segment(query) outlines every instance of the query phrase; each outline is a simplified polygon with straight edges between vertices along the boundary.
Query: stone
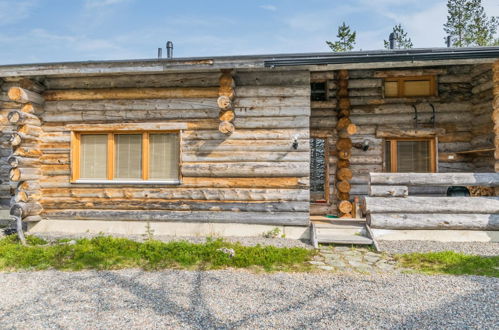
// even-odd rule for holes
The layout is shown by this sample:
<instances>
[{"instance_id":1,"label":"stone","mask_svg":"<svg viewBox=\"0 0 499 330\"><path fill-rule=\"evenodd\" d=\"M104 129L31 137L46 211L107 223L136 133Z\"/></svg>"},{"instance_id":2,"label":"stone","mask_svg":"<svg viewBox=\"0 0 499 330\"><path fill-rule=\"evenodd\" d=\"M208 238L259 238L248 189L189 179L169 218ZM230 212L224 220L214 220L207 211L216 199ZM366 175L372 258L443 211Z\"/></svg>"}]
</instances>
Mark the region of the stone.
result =
<instances>
[{"instance_id":1,"label":"stone","mask_svg":"<svg viewBox=\"0 0 499 330\"><path fill-rule=\"evenodd\" d=\"M384 271L392 271L396 268L392 265L388 264L385 262L378 262L375 266L380 269Z\"/></svg>"},{"instance_id":2,"label":"stone","mask_svg":"<svg viewBox=\"0 0 499 330\"><path fill-rule=\"evenodd\" d=\"M349 251L352 249L350 247L342 246L338 246L333 248L335 249L334 250L338 252L342 252Z\"/></svg>"},{"instance_id":3,"label":"stone","mask_svg":"<svg viewBox=\"0 0 499 330\"><path fill-rule=\"evenodd\" d=\"M316 267L322 270L329 271L335 270L334 269L334 268L330 266L324 266L326 265L322 266L323 265Z\"/></svg>"},{"instance_id":4,"label":"stone","mask_svg":"<svg viewBox=\"0 0 499 330\"><path fill-rule=\"evenodd\" d=\"M352 260L348 260L348 263L353 267L362 267L366 265L361 262L356 261Z\"/></svg>"},{"instance_id":5,"label":"stone","mask_svg":"<svg viewBox=\"0 0 499 330\"><path fill-rule=\"evenodd\" d=\"M377 256L373 256L365 255L363 259L369 263L374 263L380 260L381 259Z\"/></svg>"},{"instance_id":6,"label":"stone","mask_svg":"<svg viewBox=\"0 0 499 330\"><path fill-rule=\"evenodd\" d=\"M344 262L340 261L331 261L326 263L329 265L337 268L342 268L346 267L346 264Z\"/></svg>"},{"instance_id":7,"label":"stone","mask_svg":"<svg viewBox=\"0 0 499 330\"><path fill-rule=\"evenodd\" d=\"M309 264L314 265L320 266L323 265L321 266L325 265L325 263L320 261L308 261Z\"/></svg>"}]
</instances>

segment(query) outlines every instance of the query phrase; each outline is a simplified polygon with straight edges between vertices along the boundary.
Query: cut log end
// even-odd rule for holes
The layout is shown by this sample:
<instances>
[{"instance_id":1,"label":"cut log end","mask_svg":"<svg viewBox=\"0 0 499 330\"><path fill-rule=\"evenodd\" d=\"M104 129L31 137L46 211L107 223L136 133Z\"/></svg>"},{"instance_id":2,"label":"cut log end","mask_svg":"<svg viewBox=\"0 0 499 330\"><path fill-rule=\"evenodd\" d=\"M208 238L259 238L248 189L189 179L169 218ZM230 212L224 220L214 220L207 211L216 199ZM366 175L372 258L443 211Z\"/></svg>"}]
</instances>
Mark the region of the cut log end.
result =
<instances>
[{"instance_id":1,"label":"cut log end","mask_svg":"<svg viewBox=\"0 0 499 330\"><path fill-rule=\"evenodd\" d=\"M233 110L227 110L225 111L221 111L219 115L219 119L222 121L226 121L230 122L234 120L235 116L235 114Z\"/></svg>"},{"instance_id":2,"label":"cut log end","mask_svg":"<svg viewBox=\"0 0 499 330\"><path fill-rule=\"evenodd\" d=\"M222 133L227 135L232 134L235 130L235 128L233 124L227 121L222 121L219 125L219 131Z\"/></svg>"},{"instance_id":3,"label":"cut log end","mask_svg":"<svg viewBox=\"0 0 499 330\"><path fill-rule=\"evenodd\" d=\"M217 102L218 107L223 110L228 110L232 108L232 103L231 98L225 95L222 95L218 97Z\"/></svg>"},{"instance_id":4,"label":"cut log end","mask_svg":"<svg viewBox=\"0 0 499 330\"><path fill-rule=\"evenodd\" d=\"M22 96L22 92L20 88L18 87L13 87L9 89L8 94L9 99L16 102L20 101Z\"/></svg>"},{"instance_id":5,"label":"cut log end","mask_svg":"<svg viewBox=\"0 0 499 330\"><path fill-rule=\"evenodd\" d=\"M342 200L338 205L338 209L341 213L346 214L352 213L353 207L352 203L346 200Z\"/></svg>"}]
</instances>

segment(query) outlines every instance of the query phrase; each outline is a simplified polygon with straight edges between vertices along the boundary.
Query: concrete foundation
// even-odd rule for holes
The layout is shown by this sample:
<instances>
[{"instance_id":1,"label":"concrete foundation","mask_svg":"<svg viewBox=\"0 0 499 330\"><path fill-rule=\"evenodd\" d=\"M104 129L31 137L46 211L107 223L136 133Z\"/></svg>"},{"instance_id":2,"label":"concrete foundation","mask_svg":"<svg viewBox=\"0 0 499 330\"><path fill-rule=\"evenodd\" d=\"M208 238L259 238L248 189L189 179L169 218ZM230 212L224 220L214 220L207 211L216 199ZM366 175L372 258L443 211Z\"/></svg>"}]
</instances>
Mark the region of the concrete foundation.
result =
<instances>
[{"instance_id":1,"label":"concrete foundation","mask_svg":"<svg viewBox=\"0 0 499 330\"><path fill-rule=\"evenodd\" d=\"M499 231L481 231L459 230L395 230L371 229L376 240L417 240L428 241L451 242L499 242Z\"/></svg>"},{"instance_id":2,"label":"concrete foundation","mask_svg":"<svg viewBox=\"0 0 499 330\"><path fill-rule=\"evenodd\" d=\"M224 223L161 222L127 221L84 220L43 220L36 223L28 223L28 233L37 233L56 232L72 234L85 233L99 233L129 235L145 235L149 229L155 235L190 236L204 237L209 236L219 237L230 236L242 237L255 236L261 236L265 233L278 228L280 232L285 238L307 240L309 239L309 227L297 226L279 226Z\"/></svg>"}]
</instances>

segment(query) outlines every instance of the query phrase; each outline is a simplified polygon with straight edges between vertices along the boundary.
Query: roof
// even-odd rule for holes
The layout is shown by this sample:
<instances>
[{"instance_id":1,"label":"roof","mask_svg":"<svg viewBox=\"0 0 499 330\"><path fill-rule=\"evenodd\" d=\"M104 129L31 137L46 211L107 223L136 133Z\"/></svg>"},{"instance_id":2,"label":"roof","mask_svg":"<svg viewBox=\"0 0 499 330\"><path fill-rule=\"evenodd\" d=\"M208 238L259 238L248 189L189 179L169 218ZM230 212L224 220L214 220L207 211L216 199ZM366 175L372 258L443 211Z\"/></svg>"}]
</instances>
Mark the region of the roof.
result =
<instances>
[{"instance_id":1,"label":"roof","mask_svg":"<svg viewBox=\"0 0 499 330\"><path fill-rule=\"evenodd\" d=\"M0 66L0 77L62 75L60 76L117 74L134 73L154 73L184 71L206 71L230 68L249 70L271 68L280 68L284 70L296 69L319 70L347 69L409 67L418 66L483 63L489 63L499 59L499 47L471 47L467 48L429 48L394 50L359 51L336 53L331 52L313 53L277 54L206 57L191 57L167 59L146 59L102 61L91 61L5 65Z\"/></svg>"}]
</instances>

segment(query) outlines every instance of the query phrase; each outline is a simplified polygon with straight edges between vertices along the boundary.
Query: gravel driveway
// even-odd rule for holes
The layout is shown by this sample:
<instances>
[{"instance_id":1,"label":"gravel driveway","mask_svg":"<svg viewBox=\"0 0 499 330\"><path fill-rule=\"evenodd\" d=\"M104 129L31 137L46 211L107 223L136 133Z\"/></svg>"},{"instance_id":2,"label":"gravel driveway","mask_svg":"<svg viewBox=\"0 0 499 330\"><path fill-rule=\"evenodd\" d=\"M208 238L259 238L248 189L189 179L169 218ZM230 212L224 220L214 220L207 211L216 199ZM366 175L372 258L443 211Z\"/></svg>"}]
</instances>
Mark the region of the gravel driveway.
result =
<instances>
[{"instance_id":1,"label":"gravel driveway","mask_svg":"<svg viewBox=\"0 0 499 330\"><path fill-rule=\"evenodd\" d=\"M0 273L0 327L4 329L16 328L29 329L52 328L95 329L200 328L304 328L470 328L491 329L499 327L499 280L494 278L472 277L431 276L408 274L386 274L366 275L319 273L290 273L258 274L233 270L200 272L170 270L158 272L145 272L140 270L70 272L49 271L39 272Z\"/></svg>"}]
</instances>

